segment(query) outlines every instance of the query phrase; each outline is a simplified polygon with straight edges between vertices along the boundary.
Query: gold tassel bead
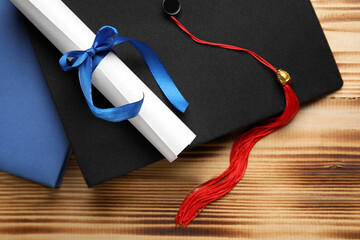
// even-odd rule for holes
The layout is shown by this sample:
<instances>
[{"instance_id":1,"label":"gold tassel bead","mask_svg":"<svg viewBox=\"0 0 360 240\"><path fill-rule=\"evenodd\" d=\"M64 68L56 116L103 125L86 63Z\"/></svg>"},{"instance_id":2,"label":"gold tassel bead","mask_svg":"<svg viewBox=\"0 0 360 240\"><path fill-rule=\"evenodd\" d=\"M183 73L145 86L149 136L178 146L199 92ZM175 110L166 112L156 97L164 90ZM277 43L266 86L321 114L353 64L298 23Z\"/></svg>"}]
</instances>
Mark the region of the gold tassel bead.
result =
<instances>
[{"instance_id":1,"label":"gold tassel bead","mask_svg":"<svg viewBox=\"0 0 360 240\"><path fill-rule=\"evenodd\" d=\"M291 78L288 72L284 71L286 70L279 69L276 74L278 80L281 85L283 86L287 84L291 81Z\"/></svg>"}]
</instances>

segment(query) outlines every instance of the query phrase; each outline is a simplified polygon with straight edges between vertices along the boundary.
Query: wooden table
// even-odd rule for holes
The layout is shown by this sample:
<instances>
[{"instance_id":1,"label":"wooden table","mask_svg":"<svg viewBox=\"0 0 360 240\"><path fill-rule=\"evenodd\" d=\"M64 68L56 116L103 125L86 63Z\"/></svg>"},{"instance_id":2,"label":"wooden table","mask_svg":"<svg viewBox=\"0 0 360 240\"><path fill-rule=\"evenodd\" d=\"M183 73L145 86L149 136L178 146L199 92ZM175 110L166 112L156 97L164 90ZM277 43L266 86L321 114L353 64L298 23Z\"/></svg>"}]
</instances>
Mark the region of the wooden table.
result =
<instances>
[{"instance_id":1,"label":"wooden table","mask_svg":"<svg viewBox=\"0 0 360 240\"><path fill-rule=\"evenodd\" d=\"M6 173L0 172L0 239L136 239L240 239L244 238L271 239L360 239L360 0L312 0L313 4L331 47L344 80L344 85L341 90L303 107L295 120L291 125L259 142L251 153L247 174L231 193L209 206L189 227L174 229L174 217L181 202L188 191L198 184L218 174L227 167L231 145L238 133L234 133L230 135L183 154L181 158L171 165L165 160L88 190L73 156L66 173L61 189L50 189Z\"/></svg>"}]
</instances>

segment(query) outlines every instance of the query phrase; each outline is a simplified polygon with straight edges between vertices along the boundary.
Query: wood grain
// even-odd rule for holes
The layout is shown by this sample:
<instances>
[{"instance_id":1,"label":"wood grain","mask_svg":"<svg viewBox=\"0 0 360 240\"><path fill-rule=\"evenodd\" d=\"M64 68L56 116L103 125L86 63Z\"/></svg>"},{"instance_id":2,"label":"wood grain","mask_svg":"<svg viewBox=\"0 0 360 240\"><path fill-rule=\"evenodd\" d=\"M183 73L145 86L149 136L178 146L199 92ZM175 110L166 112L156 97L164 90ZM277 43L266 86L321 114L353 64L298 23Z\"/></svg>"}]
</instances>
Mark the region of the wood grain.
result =
<instances>
[{"instance_id":1,"label":"wood grain","mask_svg":"<svg viewBox=\"0 0 360 240\"><path fill-rule=\"evenodd\" d=\"M189 189L217 174L227 167L231 145L238 133L234 133L185 153L175 163L171 164L164 160L120 178L114 180L92 189L86 187L74 157L67 169L61 189L50 189L3 172L0 173L0 239L160 239L360 239L360 0L313 0L312 2L326 35L344 80L344 87L338 91L302 108L299 115L291 125L259 142L251 153L248 170L240 184L228 195L207 207L205 211L189 227L174 229L174 217L181 202Z\"/></svg>"}]
</instances>

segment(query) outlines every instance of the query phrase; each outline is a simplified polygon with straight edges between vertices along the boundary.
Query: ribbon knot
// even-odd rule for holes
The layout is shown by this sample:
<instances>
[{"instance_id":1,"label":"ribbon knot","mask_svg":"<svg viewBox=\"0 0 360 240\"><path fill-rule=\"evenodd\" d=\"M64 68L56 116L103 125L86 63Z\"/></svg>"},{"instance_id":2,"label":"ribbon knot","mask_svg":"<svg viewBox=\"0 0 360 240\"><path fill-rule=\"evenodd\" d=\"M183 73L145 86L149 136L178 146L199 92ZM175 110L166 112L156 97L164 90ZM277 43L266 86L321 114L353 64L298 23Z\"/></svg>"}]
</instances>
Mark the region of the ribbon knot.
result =
<instances>
[{"instance_id":1,"label":"ribbon knot","mask_svg":"<svg viewBox=\"0 0 360 240\"><path fill-rule=\"evenodd\" d=\"M91 48L86 51L86 52L90 57L94 57L96 53L95 49L93 48Z\"/></svg>"},{"instance_id":2,"label":"ribbon knot","mask_svg":"<svg viewBox=\"0 0 360 240\"><path fill-rule=\"evenodd\" d=\"M98 31L93 44L87 51L71 51L63 55L59 61L61 67L64 71L68 71L77 67L79 75L80 85L88 105L93 114L97 117L112 122L118 122L132 118L138 115L144 100L144 94L141 100L118 107L113 108L101 109L94 106L92 99L91 82L92 74L101 61L104 59L109 52L113 52L112 47L124 42L130 42L137 50L140 53L158 84L164 94L175 108L184 113L189 103L184 98L167 72L161 61L156 54L150 47L143 43L129 38L120 37L116 29L110 26L104 26ZM67 59L71 59L70 63Z\"/></svg>"}]
</instances>

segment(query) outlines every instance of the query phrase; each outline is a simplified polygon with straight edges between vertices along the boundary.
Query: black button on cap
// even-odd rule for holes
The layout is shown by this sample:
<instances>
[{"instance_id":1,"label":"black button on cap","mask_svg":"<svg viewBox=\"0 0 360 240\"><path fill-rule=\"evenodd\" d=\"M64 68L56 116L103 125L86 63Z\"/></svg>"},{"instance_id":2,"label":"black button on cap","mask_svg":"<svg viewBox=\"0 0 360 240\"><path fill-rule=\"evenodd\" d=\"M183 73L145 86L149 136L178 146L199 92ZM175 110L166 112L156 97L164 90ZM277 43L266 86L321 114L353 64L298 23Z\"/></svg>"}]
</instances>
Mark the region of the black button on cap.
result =
<instances>
[{"instance_id":1,"label":"black button on cap","mask_svg":"<svg viewBox=\"0 0 360 240\"><path fill-rule=\"evenodd\" d=\"M181 8L181 6L178 0L163 0L163 4L162 5L165 12L169 15L175 15L179 13Z\"/></svg>"}]
</instances>

